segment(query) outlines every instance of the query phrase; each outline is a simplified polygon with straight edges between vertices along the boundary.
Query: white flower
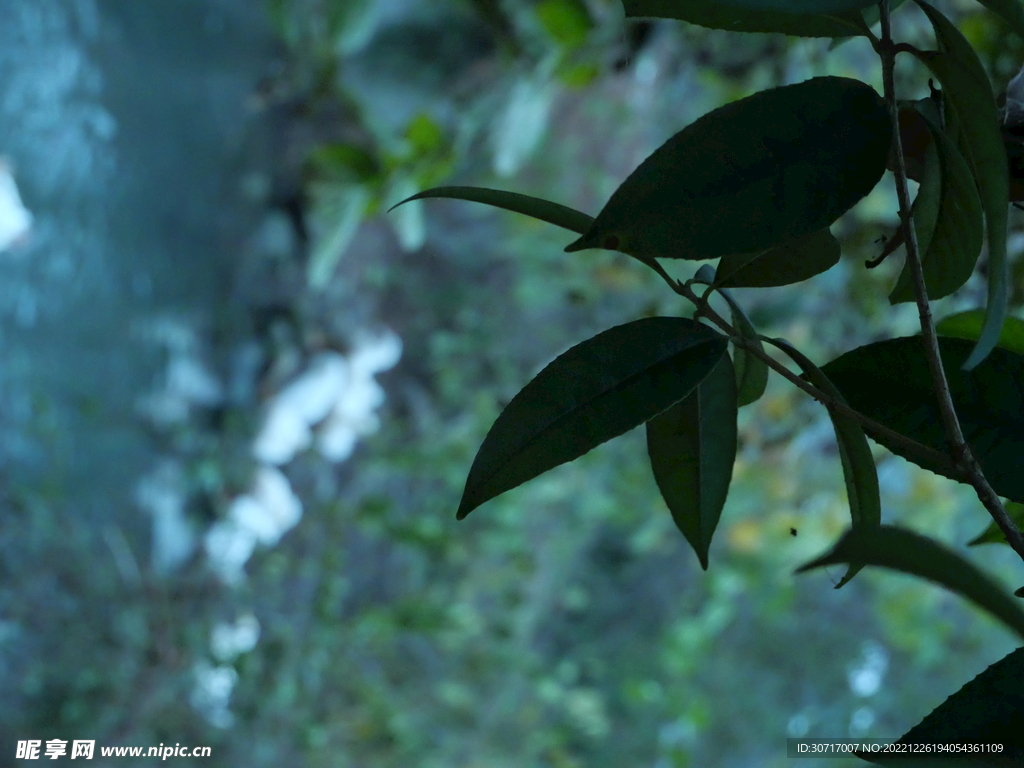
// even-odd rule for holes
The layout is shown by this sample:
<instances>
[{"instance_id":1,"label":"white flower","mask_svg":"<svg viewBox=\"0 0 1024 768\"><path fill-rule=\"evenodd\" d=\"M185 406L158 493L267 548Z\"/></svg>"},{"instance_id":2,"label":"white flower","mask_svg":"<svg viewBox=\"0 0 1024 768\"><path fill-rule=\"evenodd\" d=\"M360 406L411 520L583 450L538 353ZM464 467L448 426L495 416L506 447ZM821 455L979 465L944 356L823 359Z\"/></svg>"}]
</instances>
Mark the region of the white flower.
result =
<instances>
[{"instance_id":1,"label":"white flower","mask_svg":"<svg viewBox=\"0 0 1024 768\"><path fill-rule=\"evenodd\" d=\"M317 446L321 454L328 460L336 463L347 460L351 455L358 440L359 434L347 420L332 414L324 423L319 431L317 439Z\"/></svg>"},{"instance_id":2,"label":"white flower","mask_svg":"<svg viewBox=\"0 0 1024 768\"><path fill-rule=\"evenodd\" d=\"M251 651L257 643L260 633L260 626L258 621L252 613L241 615L234 623L220 622L215 625L211 634L211 649L214 657L223 662L231 661L241 654Z\"/></svg>"},{"instance_id":3,"label":"white flower","mask_svg":"<svg viewBox=\"0 0 1024 768\"><path fill-rule=\"evenodd\" d=\"M0 253L23 240L31 228L33 216L24 206L9 166L6 162L0 159Z\"/></svg>"},{"instance_id":4,"label":"white flower","mask_svg":"<svg viewBox=\"0 0 1024 768\"><path fill-rule=\"evenodd\" d=\"M154 569L160 573L168 573L189 558L195 548L195 537L185 513L184 477L180 465L173 461L165 461L157 469L138 481L135 490L136 503L152 516L152 560Z\"/></svg>"},{"instance_id":5,"label":"white flower","mask_svg":"<svg viewBox=\"0 0 1024 768\"><path fill-rule=\"evenodd\" d=\"M291 410L308 424L312 425L324 419L327 415L345 387L348 379L348 363L341 354L334 352L327 352L314 357L305 372L280 392L275 399L275 407L282 409Z\"/></svg>"},{"instance_id":6,"label":"white flower","mask_svg":"<svg viewBox=\"0 0 1024 768\"><path fill-rule=\"evenodd\" d=\"M253 446L254 456L263 463L278 465L285 464L293 459L296 453L309 447L312 441L311 426L321 421L326 417L345 389L349 376L348 363L341 354L329 352L316 356L304 373L275 396L270 403L263 426Z\"/></svg>"},{"instance_id":7,"label":"white flower","mask_svg":"<svg viewBox=\"0 0 1024 768\"><path fill-rule=\"evenodd\" d=\"M271 404L262 428L253 445L253 455L261 462L273 465L280 465L289 462L296 453L308 447L312 441L312 435L308 423L294 410L277 406L276 402Z\"/></svg>"},{"instance_id":8,"label":"white flower","mask_svg":"<svg viewBox=\"0 0 1024 768\"><path fill-rule=\"evenodd\" d=\"M372 375L391 368L397 363L401 356L402 348L401 339L393 332L386 329L383 333L374 335L362 333L357 336L354 342L354 348L350 355L349 360L353 377L357 377L361 375Z\"/></svg>"},{"instance_id":9,"label":"white flower","mask_svg":"<svg viewBox=\"0 0 1024 768\"><path fill-rule=\"evenodd\" d=\"M256 547L257 539L253 532L225 519L214 524L205 535L204 544L208 556L214 568L226 583L235 584L241 581L244 575L243 567Z\"/></svg>"}]
</instances>

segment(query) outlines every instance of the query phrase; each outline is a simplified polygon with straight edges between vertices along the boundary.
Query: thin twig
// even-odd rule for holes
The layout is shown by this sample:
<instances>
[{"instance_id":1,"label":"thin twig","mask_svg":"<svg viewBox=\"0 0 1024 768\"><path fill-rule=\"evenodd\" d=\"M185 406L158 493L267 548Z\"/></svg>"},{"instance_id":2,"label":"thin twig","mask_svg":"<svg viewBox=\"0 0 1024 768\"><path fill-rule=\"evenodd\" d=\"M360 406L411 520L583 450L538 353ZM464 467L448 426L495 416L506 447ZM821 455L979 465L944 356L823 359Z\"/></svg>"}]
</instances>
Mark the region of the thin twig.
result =
<instances>
[{"instance_id":1,"label":"thin twig","mask_svg":"<svg viewBox=\"0 0 1024 768\"><path fill-rule=\"evenodd\" d=\"M881 38L874 47L881 57L885 100L889 107L893 128L893 142L897 164L895 177L900 216L906 249L906 262L910 269L921 325L923 342L944 428L954 461L974 488L980 500L995 520L1012 548L1024 559L1024 536L1006 513L998 496L990 486L964 438L952 399L947 378L942 363L922 268L919 248L913 224L907 180L907 173L898 120L899 106L895 97L894 70L896 53L907 49L892 41L889 0L879 0Z\"/></svg>"},{"instance_id":2,"label":"thin twig","mask_svg":"<svg viewBox=\"0 0 1024 768\"><path fill-rule=\"evenodd\" d=\"M678 284L677 292L698 306L700 315L707 318L725 332L733 343L759 359L804 392L827 407L858 422L866 432L880 442L885 442L901 447L907 453L935 467L945 475L963 482L964 476L949 456L903 435L859 412L806 381L769 355L763 349L740 336L736 330L710 306L706 299L697 295L689 286L689 281L685 284Z\"/></svg>"}]
</instances>

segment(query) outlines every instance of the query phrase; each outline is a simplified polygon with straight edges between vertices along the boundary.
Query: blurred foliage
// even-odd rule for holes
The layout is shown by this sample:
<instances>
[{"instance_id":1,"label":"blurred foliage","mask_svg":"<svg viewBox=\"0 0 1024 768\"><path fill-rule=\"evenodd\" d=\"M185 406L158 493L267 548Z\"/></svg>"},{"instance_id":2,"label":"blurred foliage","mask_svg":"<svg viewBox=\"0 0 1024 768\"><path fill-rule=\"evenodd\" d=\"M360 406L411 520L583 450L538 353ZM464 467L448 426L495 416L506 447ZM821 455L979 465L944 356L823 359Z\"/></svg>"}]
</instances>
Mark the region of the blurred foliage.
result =
<instances>
[{"instance_id":1,"label":"blurred foliage","mask_svg":"<svg viewBox=\"0 0 1024 768\"><path fill-rule=\"evenodd\" d=\"M389 398L378 432L340 470L308 455L288 471L307 508L303 521L279 545L249 561L249 581L234 592L215 584L198 558L169 580L157 579L119 548L116 532L87 531L51 516L38 492L13 491L0 539L0 723L12 738L93 738L104 744L192 743L215 747L205 765L467 768L563 768L783 766L786 736L898 735L1013 644L991 621L940 590L912 579L869 571L837 593L824 575L793 578L792 568L823 551L845 527L848 514L834 438L826 413L776 376L762 400L740 412L739 459L708 572L701 571L660 500L636 431L495 500L457 526L453 516L473 455L502 406L544 365L573 343L630 318L684 310L645 269L608 251L563 255L566 232L470 205L436 200L383 214L392 203L435 183L505 184L593 211L651 149L704 111L755 90L823 73L858 77L880 88L877 62L862 40L826 54L827 42L713 32L683 25L623 23L612 0L408 0L270 0L267 8L287 54L271 92L305 104L344 103L351 137L308 146L302 164L312 230L308 275L329 300L335 283L375 294L380 317L402 336L406 353L398 369L381 377ZM834 228L845 256L836 268L804 284L737 296L764 333L782 335L820 363L859 343L915 329L913 308L886 305L899 264L862 268L897 222L889 177ZM986 522L968 491L874 448L880 467L884 517L961 546ZM237 659L232 728L213 728L189 703L195 665L207 661L212 623L252 610L263 628L257 647ZM966 3L965 30L1001 83L1024 56L992 16ZM877 692L859 697L847 680L868 640L889 651L889 670ZM903 38L919 44L924 22L915 11L897 15ZM924 95L925 73L901 71L898 89ZM935 303L939 318L967 305L955 297ZM985 563L1008 574L1012 559L1001 551Z\"/></svg>"}]
</instances>

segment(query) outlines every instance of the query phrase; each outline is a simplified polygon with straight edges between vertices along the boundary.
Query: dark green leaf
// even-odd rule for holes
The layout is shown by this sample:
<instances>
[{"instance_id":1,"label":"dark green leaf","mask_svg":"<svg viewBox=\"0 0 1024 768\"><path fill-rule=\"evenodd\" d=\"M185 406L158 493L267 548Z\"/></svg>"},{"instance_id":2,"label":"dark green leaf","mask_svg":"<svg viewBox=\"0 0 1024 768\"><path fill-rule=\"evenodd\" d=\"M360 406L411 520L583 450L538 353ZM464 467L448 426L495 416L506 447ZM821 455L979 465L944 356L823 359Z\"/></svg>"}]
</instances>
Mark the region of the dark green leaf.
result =
<instances>
[{"instance_id":1,"label":"dark green leaf","mask_svg":"<svg viewBox=\"0 0 1024 768\"><path fill-rule=\"evenodd\" d=\"M404 200L390 209L413 200L428 198L441 198L456 199L482 203L532 217L578 233L586 232L591 226L594 220L588 215L563 205L542 199L510 192L474 187L447 186L428 189Z\"/></svg>"},{"instance_id":2,"label":"dark green leaf","mask_svg":"<svg viewBox=\"0 0 1024 768\"><path fill-rule=\"evenodd\" d=\"M994 543L1006 543L1006 538L999 526L992 520L984 531L968 543L968 546L976 546L981 544ZM1013 502L1006 502L1005 509L1008 515L1020 529L1024 525L1024 504Z\"/></svg>"},{"instance_id":3,"label":"dark green leaf","mask_svg":"<svg viewBox=\"0 0 1024 768\"><path fill-rule=\"evenodd\" d=\"M1024 503L1024 472L1020 471L1024 441L1024 357L998 347L972 372L959 369L973 345L970 341L940 336L938 341L953 400L965 436L991 485L1000 496ZM949 454L921 337L912 336L873 343L850 351L821 368L840 391L851 407L901 434L935 450ZM957 480L963 479L940 467L934 466L884 438L871 433L872 437L890 450L927 469Z\"/></svg>"},{"instance_id":4,"label":"dark green leaf","mask_svg":"<svg viewBox=\"0 0 1024 768\"><path fill-rule=\"evenodd\" d=\"M824 272L838 263L841 253L840 243L827 227L796 238L784 244L761 253L734 254L722 257L716 272L719 287L772 287L797 283Z\"/></svg>"},{"instance_id":5,"label":"dark green leaf","mask_svg":"<svg viewBox=\"0 0 1024 768\"><path fill-rule=\"evenodd\" d=\"M656 482L677 526L694 549L703 568L707 570L709 547L728 494L737 447L737 395L735 375L729 355L723 355L714 369L686 398L647 422L647 447Z\"/></svg>"},{"instance_id":6,"label":"dark green leaf","mask_svg":"<svg viewBox=\"0 0 1024 768\"><path fill-rule=\"evenodd\" d=\"M903 745L926 744L981 745L1000 745L999 752L978 753L959 759L952 753L931 760L932 768L992 768L1024 765L1024 685L1024 648L1018 648L974 678L946 700L897 741ZM865 755L859 755L878 765L900 767L919 764L905 759L886 758Z\"/></svg>"},{"instance_id":7,"label":"dark green leaf","mask_svg":"<svg viewBox=\"0 0 1024 768\"><path fill-rule=\"evenodd\" d=\"M597 446L653 418L688 395L705 378L725 354L727 339L704 325L684 318L649 317L609 329L565 352L545 368L507 405L488 433L471 468L457 515L459 520L485 502L561 464L572 461Z\"/></svg>"},{"instance_id":8,"label":"dark green leaf","mask_svg":"<svg viewBox=\"0 0 1024 768\"><path fill-rule=\"evenodd\" d=\"M936 331L940 335L972 340L977 340L981 333L984 321L984 313L979 310L969 310L944 318L936 324ZM1024 321L1012 316L1006 318L1000 335L996 345L1020 355L1024 355Z\"/></svg>"},{"instance_id":9,"label":"dark green leaf","mask_svg":"<svg viewBox=\"0 0 1024 768\"><path fill-rule=\"evenodd\" d=\"M584 236L565 248L568 252L591 248L617 249L634 257L704 259L732 254L762 251L828 226L869 192L883 175L891 138L891 124L885 103L871 87L855 79L823 77L754 94L710 112L670 139L641 164L616 191Z\"/></svg>"},{"instance_id":10,"label":"dark green leaf","mask_svg":"<svg viewBox=\"0 0 1024 768\"><path fill-rule=\"evenodd\" d=\"M737 388L737 402L740 407L756 402L765 392L769 375L768 365L762 360L739 346L734 346L735 369ZM729 302L734 327L738 331L740 336L763 352L763 345L756 330L740 306L725 289L719 289L720 294Z\"/></svg>"},{"instance_id":11,"label":"dark green leaf","mask_svg":"<svg viewBox=\"0 0 1024 768\"><path fill-rule=\"evenodd\" d=\"M878 526L881 521L881 504L876 465L863 429L857 421L830 408L829 414L834 426L848 497L853 527ZM841 393L818 367L789 343L781 339L775 339L770 342L786 352L799 366L807 379L819 389L841 402L845 403ZM836 586L837 589L844 585L862 568L862 564L852 564L846 574Z\"/></svg>"},{"instance_id":12,"label":"dark green leaf","mask_svg":"<svg viewBox=\"0 0 1024 768\"><path fill-rule=\"evenodd\" d=\"M752 10L767 11L781 11L798 14L828 14L864 8L873 4L877 0L717 0L722 5ZM679 0L684 3L690 0Z\"/></svg>"},{"instance_id":13,"label":"dark green leaf","mask_svg":"<svg viewBox=\"0 0 1024 768\"><path fill-rule=\"evenodd\" d=\"M847 531L829 552L797 569L798 573L825 566L843 563L861 563L889 568L930 580L966 598L987 611L1024 637L1024 610L1003 590L1002 586L961 556L940 543L908 530L888 525L854 528Z\"/></svg>"},{"instance_id":14,"label":"dark green leaf","mask_svg":"<svg viewBox=\"0 0 1024 768\"><path fill-rule=\"evenodd\" d=\"M740 407L756 402L764 393L768 380L768 366L762 359L750 353L742 346L734 344L733 358L737 389L737 402ZM718 292L724 297L730 306L733 326L741 337L762 352L764 348L758 333L740 306L726 289L718 288ZM706 264L701 266L693 280L711 286L716 280L716 270Z\"/></svg>"},{"instance_id":15,"label":"dark green leaf","mask_svg":"<svg viewBox=\"0 0 1024 768\"><path fill-rule=\"evenodd\" d=\"M708 28L740 32L780 33L793 36L810 37L831 37L854 36L862 34L856 10L843 12L832 15L820 14L805 14L774 10L750 10L727 5L713 0L623 0L627 18L639 17L677 19Z\"/></svg>"},{"instance_id":16,"label":"dark green leaf","mask_svg":"<svg viewBox=\"0 0 1024 768\"><path fill-rule=\"evenodd\" d=\"M1007 311L1009 274L1006 250L1009 185L1007 158L1000 130L998 110L988 76L972 46L949 20L924 0L915 0L932 22L942 52L922 51L917 55L932 71L941 82L948 107L954 111L959 129L959 142L963 155L972 169L985 215L989 253L988 274L988 299L984 329L974 350L964 365L967 370L973 369L995 346Z\"/></svg>"},{"instance_id":17,"label":"dark green leaf","mask_svg":"<svg viewBox=\"0 0 1024 768\"><path fill-rule=\"evenodd\" d=\"M933 139L926 152L924 172L914 210L914 218L928 298L937 299L950 295L961 287L973 273L982 246L984 227L982 206L970 168L954 144L923 109L920 115L929 126ZM910 265L906 264L889 298L891 304L915 300ZM935 166L936 155L939 167L938 175Z\"/></svg>"}]
</instances>

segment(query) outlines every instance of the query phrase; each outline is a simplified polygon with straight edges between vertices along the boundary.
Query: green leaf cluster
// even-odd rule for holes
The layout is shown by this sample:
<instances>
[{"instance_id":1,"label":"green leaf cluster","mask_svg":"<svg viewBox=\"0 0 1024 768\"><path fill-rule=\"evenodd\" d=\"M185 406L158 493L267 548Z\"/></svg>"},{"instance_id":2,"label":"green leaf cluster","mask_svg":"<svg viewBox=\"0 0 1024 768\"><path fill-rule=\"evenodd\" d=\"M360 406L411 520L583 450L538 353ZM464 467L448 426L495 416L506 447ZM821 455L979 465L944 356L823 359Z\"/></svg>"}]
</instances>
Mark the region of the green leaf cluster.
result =
<instances>
[{"instance_id":1,"label":"green leaf cluster","mask_svg":"<svg viewBox=\"0 0 1024 768\"><path fill-rule=\"evenodd\" d=\"M849 77L821 77L753 94L713 110L672 136L626 178L595 217L544 199L491 189L444 187L426 190L402 202L438 197L473 201L530 216L578 234L566 253L595 248L625 253L658 273L672 290L697 306L696 318L651 317L612 328L574 346L545 367L500 413L473 461L456 517L462 519L480 505L643 424L653 477L675 524L707 570L712 540L727 500L737 453L737 410L763 396L770 367L821 401L834 425L852 525L829 552L799 570L846 562L850 567L839 587L866 566L886 567L939 583L988 611L1024 638L1024 610L974 564L930 538L883 523L877 471L867 438L939 475L973 485L992 514L1005 514L994 494L1024 505L1024 355L1017 321L1008 317L1007 233L1009 168L991 83L972 47L951 22L924 0L915 0L934 27L937 51L897 45L870 30L883 8L863 0L700 0L624 0L627 17L667 17L718 29L827 37L866 36L882 57L910 52L942 85L939 101L901 102ZM908 264L889 297L893 303L914 300L921 306L959 290L975 271L985 240L988 248L986 308L946 320L934 353L918 336L870 342L818 367L787 341L762 337L728 289L790 285L826 271L839 261L839 244L828 228L876 187L888 164L906 179L912 170L921 187L908 216L921 257L924 291L919 296ZM951 444L942 384L981 475ZM719 261L717 270L705 264L686 282L671 277L658 260ZM1021 33L1024 17L1017 3L984 3ZM930 737L961 741L976 736L949 718ZM764 341L784 352L802 372L798 377L765 352ZM721 318L709 301L717 293L727 302L732 322ZM894 134L906 139L907 160L898 159ZM973 543L1000 540L990 529ZM710 286L702 296L694 293L693 284ZM1013 703L1018 721L1024 708Z\"/></svg>"}]
</instances>

